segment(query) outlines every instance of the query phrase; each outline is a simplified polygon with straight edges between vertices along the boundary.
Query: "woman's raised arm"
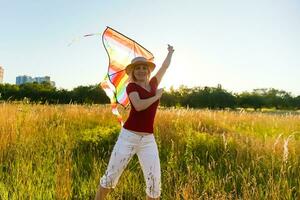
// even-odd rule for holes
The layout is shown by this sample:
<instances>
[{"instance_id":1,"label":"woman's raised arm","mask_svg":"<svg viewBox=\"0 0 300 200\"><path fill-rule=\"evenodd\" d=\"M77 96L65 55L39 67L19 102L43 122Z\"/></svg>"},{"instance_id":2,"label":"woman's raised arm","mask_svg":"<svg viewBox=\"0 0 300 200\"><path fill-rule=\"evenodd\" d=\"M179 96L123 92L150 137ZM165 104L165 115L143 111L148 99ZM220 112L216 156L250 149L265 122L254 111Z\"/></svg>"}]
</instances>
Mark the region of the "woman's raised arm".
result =
<instances>
[{"instance_id":1,"label":"woman's raised arm","mask_svg":"<svg viewBox=\"0 0 300 200\"><path fill-rule=\"evenodd\" d=\"M169 45L168 46L168 53L161 67L158 71L155 76L157 78L158 84L161 82L162 78L164 75L166 71L170 64L171 60L174 50L173 46Z\"/></svg>"}]
</instances>

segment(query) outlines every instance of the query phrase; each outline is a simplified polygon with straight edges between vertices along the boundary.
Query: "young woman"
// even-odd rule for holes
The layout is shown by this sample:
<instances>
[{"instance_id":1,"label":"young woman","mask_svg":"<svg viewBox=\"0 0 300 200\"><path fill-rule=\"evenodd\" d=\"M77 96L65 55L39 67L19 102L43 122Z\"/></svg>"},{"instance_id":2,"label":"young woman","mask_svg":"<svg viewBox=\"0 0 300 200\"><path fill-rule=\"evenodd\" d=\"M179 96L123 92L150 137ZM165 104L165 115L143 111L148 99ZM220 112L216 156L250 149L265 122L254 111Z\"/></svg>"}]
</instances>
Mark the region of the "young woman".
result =
<instances>
[{"instance_id":1,"label":"young woman","mask_svg":"<svg viewBox=\"0 0 300 200\"><path fill-rule=\"evenodd\" d=\"M153 132L153 124L156 112L163 90L157 88L168 67L169 67L174 50L172 46L168 45L168 53L161 67L158 71L156 75L149 80L150 74L155 69L155 64L147 60L143 57L135 57L132 61L126 68L126 72L129 76L131 81L126 87L126 91L130 100L131 108L129 116L121 130L117 141L113 149L106 172L105 173L100 180L100 184L95 199L98 200L103 200L106 196L117 184L119 178L134 154L137 154L144 176L146 183L146 192L148 200L159 199L161 192L161 176L159 155L157 146Z\"/></svg>"}]
</instances>

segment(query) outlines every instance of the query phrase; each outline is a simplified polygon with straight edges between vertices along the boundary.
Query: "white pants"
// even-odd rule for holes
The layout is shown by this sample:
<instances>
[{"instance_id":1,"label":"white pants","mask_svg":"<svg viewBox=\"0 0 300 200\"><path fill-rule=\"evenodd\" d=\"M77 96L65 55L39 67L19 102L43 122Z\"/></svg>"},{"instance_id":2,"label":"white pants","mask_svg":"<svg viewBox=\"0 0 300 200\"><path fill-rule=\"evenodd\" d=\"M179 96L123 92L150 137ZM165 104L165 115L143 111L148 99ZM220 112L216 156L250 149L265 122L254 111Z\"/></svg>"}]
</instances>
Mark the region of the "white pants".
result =
<instances>
[{"instance_id":1,"label":"white pants","mask_svg":"<svg viewBox=\"0 0 300 200\"><path fill-rule=\"evenodd\" d=\"M142 136L136 134L126 129L122 128L117 141L113 149L106 172L105 173L100 180L100 185L105 188L113 188L117 185L119 178L134 154L137 154L144 176L146 183L146 193L149 197L154 198L159 198L161 191L161 175L159 155L157 145L153 134Z\"/></svg>"}]
</instances>

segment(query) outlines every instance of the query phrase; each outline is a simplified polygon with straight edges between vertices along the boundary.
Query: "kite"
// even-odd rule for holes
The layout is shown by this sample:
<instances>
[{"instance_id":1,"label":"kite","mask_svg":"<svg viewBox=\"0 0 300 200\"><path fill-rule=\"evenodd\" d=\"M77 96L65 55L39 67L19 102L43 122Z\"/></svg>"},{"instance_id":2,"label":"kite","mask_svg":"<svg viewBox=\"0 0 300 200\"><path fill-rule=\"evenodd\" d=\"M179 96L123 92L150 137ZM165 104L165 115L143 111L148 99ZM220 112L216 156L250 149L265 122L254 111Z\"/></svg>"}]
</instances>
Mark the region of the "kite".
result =
<instances>
[{"instance_id":1,"label":"kite","mask_svg":"<svg viewBox=\"0 0 300 200\"><path fill-rule=\"evenodd\" d=\"M129 99L126 92L126 87L128 83L128 76L125 72L125 69L128 64L130 64L131 60L136 57L141 56L153 62L154 58L153 54L135 41L131 39L117 31L109 27L107 27L102 35L102 41L108 55L109 59L109 64L107 73L104 79L105 80L101 82L101 86L106 93L106 94L110 99L112 108L112 112L118 117L118 121L123 125L123 120L117 109L118 104L122 105L125 109L129 104Z\"/></svg>"}]
</instances>

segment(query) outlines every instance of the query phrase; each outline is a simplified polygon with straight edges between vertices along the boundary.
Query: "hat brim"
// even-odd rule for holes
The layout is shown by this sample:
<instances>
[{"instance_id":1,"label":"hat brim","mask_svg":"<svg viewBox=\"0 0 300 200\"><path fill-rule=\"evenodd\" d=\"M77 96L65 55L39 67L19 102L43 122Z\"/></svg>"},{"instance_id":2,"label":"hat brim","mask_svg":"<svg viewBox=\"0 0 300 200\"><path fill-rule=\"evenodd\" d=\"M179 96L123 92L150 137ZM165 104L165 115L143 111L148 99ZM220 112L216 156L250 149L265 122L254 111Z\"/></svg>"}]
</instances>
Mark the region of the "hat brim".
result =
<instances>
[{"instance_id":1,"label":"hat brim","mask_svg":"<svg viewBox=\"0 0 300 200\"><path fill-rule=\"evenodd\" d=\"M127 67L125 69L127 75L130 75L135 66L143 64L143 65L147 65L149 68L151 73L153 71L156 65L154 63L150 62L141 61L137 61L137 62L127 65Z\"/></svg>"}]
</instances>

